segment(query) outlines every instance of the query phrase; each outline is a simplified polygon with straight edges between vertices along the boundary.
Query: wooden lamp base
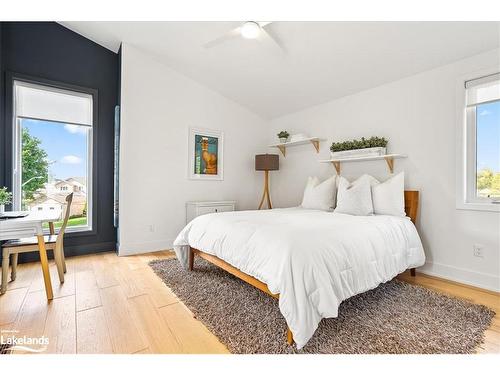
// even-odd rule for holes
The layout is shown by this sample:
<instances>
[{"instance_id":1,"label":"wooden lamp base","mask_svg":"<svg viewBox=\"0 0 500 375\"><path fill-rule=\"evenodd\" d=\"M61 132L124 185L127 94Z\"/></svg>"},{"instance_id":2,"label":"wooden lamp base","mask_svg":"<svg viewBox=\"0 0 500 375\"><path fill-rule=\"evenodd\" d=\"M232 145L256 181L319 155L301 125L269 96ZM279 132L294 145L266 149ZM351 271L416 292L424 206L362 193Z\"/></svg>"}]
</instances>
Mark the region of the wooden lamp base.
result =
<instances>
[{"instance_id":1,"label":"wooden lamp base","mask_svg":"<svg viewBox=\"0 0 500 375\"><path fill-rule=\"evenodd\" d=\"M265 199L267 198L267 202L269 210L270 209L272 209L272 205L269 190L269 171L265 169L264 190L258 209L260 210L262 207Z\"/></svg>"}]
</instances>

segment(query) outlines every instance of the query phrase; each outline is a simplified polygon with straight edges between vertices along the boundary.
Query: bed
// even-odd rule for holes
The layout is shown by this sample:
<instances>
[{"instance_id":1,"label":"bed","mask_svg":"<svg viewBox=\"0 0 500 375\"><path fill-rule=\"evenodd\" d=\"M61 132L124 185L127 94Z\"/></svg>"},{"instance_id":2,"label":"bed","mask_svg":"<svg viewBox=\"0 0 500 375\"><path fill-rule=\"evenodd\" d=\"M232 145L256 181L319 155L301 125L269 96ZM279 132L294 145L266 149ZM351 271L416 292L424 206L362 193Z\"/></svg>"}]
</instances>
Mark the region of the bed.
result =
<instances>
[{"instance_id":1,"label":"bed","mask_svg":"<svg viewBox=\"0 0 500 375\"><path fill-rule=\"evenodd\" d=\"M341 302L355 295L374 288L408 269L414 274L414 268L424 264L425 257L420 239L414 225L417 215L418 191L405 191L405 211L408 217L400 217L384 215L356 216L298 208L290 208L259 211L244 211L228 212L199 216L188 224L180 233L174 243L174 249L179 260L186 269L192 270L195 256L201 257L279 300L279 308L287 323L287 340L290 345L294 341L300 350L313 335L321 319L337 317Z\"/></svg>"}]
</instances>

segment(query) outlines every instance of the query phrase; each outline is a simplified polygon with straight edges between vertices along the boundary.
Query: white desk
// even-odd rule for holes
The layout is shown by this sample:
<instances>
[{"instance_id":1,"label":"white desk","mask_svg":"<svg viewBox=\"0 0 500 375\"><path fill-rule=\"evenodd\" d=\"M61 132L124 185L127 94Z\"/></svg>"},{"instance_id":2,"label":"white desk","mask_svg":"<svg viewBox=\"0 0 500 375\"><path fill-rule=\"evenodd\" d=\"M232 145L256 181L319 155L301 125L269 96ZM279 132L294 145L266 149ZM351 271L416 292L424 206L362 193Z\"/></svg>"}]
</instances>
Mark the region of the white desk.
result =
<instances>
[{"instance_id":1,"label":"white desk","mask_svg":"<svg viewBox=\"0 0 500 375\"><path fill-rule=\"evenodd\" d=\"M53 300L53 293L44 239L43 226L44 223L49 223L50 233L54 234L53 222L60 220L61 215L61 211L55 211L51 212L40 213L36 212L30 212L26 217L11 219L4 219L0 220L0 240L6 240L17 239L36 236L38 240L38 244L42 270L43 274L47 298L49 300Z\"/></svg>"}]
</instances>

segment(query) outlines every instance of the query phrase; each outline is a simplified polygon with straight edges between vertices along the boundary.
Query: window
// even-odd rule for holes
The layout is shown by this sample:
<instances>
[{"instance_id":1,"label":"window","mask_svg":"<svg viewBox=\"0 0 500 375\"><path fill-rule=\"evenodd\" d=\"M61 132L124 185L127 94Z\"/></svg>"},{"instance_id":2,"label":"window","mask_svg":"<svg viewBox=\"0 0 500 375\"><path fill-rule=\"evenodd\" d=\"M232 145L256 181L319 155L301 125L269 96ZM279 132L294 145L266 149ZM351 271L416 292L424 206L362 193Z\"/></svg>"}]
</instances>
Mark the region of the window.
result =
<instances>
[{"instance_id":1,"label":"window","mask_svg":"<svg viewBox=\"0 0 500 375\"><path fill-rule=\"evenodd\" d=\"M71 231L92 230L92 206L91 202L92 178L93 97L89 94L14 80L14 164L14 208L20 210L54 210L54 201L59 202L57 210L61 212L61 220L66 206L65 198L70 192L74 192L68 228ZM56 227L62 225L61 221L54 223ZM75 189L76 185L82 189Z\"/></svg>"},{"instance_id":2,"label":"window","mask_svg":"<svg viewBox=\"0 0 500 375\"><path fill-rule=\"evenodd\" d=\"M465 82L465 108L464 155L464 190L463 199L465 204L475 204L477 208L487 206L498 206L494 203L500 203L500 72Z\"/></svg>"}]
</instances>

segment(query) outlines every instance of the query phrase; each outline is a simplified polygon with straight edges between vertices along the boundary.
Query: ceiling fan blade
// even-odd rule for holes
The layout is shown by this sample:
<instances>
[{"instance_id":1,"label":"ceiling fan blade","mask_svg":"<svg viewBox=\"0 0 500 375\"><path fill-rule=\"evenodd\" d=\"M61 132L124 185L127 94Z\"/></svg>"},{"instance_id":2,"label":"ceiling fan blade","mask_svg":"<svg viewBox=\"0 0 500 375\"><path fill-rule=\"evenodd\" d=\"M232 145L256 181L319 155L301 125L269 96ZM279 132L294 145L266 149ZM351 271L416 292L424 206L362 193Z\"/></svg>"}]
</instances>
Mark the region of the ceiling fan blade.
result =
<instances>
[{"instance_id":1,"label":"ceiling fan blade","mask_svg":"<svg viewBox=\"0 0 500 375\"><path fill-rule=\"evenodd\" d=\"M241 36L241 27L238 27L221 36L205 44L204 45L205 48L211 48L215 46L223 43L227 41Z\"/></svg>"},{"instance_id":2,"label":"ceiling fan blade","mask_svg":"<svg viewBox=\"0 0 500 375\"><path fill-rule=\"evenodd\" d=\"M263 22L259 21L260 22L257 22L261 28L262 28L272 23L272 21L267 21Z\"/></svg>"},{"instance_id":3,"label":"ceiling fan blade","mask_svg":"<svg viewBox=\"0 0 500 375\"><path fill-rule=\"evenodd\" d=\"M284 55L286 51L276 38L275 38L267 31L263 28L261 28L261 33L258 39L264 46L269 49L275 51L273 52L278 52L283 55Z\"/></svg>"}]
</instances>

